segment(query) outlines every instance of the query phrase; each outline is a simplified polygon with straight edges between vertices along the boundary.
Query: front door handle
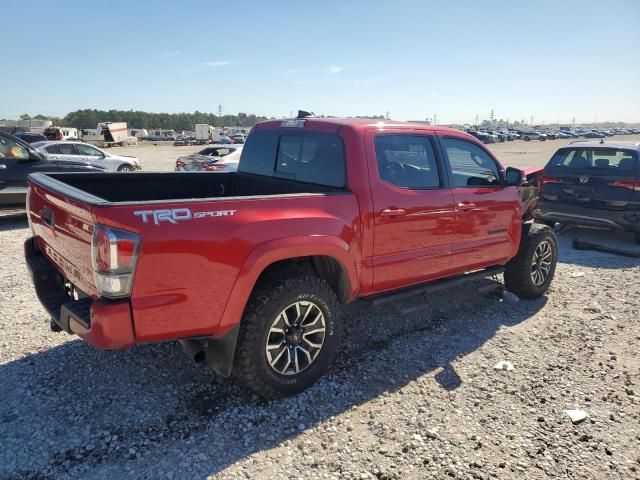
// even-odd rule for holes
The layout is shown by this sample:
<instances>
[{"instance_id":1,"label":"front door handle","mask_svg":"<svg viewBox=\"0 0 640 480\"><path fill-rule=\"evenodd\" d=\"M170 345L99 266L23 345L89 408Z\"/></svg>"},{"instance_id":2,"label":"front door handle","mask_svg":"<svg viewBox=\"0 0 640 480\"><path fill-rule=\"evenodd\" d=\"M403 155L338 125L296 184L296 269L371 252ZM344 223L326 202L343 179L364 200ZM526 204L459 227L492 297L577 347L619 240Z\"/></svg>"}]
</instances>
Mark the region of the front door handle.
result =
<instances>
[{"instance_id":1,"label":"front door handle","mask_svg":"<svg viewBox=\"0 0 640 480\"><path fill-rule=\"evenodd\" d=\"M472 210L476 208L476 204L469 202L458 202L457 205L457 209L460 210L464 211L468 211Z\"/></svg>"},{"instance_id":2,"label":"front door handle","mask_svg":"<svg viewBox=\"0 0 640 480\"><path fill-rule=\"evenodd\" d=\"M394 217L395 216L400 216L405 214L405 209L388 208L381 211L381 215L384 216Z\"/></svg>"}]
</instances>

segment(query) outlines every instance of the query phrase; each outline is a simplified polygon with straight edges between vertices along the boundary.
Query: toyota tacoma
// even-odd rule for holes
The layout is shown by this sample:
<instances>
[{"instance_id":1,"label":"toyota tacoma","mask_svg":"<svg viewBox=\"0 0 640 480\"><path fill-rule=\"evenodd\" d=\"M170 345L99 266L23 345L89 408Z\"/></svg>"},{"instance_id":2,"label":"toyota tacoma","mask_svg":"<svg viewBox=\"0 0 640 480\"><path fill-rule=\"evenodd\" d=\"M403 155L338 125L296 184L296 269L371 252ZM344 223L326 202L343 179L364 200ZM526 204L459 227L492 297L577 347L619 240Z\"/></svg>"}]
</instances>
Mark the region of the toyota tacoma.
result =
<instances>
[{"instance_id":1,"label":"toyota tacoma","mask_svg":"<svg viewBox=\"0 0 640 480\"><path fill-rule=\"evenodd\" d=\"M536 202L524 171L503 167L476 138L455 129L402 122L323 118L301 115L291 120L271 120L256 125L249 135L236 173L219 173L31 174L27 202L31 236L25 243L25 256L38 297L52 318L51 328L75 334L98 349L121 349L144 343L178 340L195 362L208 364L221 375L232 376L264 397L297 394L326 372L338 350L342 329L341 306L362 297L374 303L450 286L475 278L503 273L506 289L525 299L544 295L553 277L557 259L557 240L551 227L529 221Z\"/></svg>"}]
</instances>

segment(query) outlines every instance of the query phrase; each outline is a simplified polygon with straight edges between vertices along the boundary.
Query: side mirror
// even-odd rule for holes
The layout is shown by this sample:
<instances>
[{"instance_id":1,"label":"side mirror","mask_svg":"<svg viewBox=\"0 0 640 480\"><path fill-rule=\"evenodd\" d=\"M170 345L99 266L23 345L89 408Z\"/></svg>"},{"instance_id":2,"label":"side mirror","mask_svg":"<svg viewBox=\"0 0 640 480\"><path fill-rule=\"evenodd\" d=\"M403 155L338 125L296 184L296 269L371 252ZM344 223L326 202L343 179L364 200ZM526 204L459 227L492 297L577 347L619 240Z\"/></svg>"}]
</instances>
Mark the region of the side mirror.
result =
<instances>
[{"instance_id":1,"label":"side mirror","mask_svg":"<svg viewBox=\"0 0 640 480\"><path fill-rule=\"evenodd\" d=\"M42 155L37 151L35 150L29 150L29 160L38 161L43 159Z\"/></svg>"},{"instance_id":2,"label":"side mirror","mask_svg":"<svg viewBox=\"0 0 640 480\"><path fill-rule=\"evenodd\" d=\"M507 167L505 174L505 186L527 186L527 181L525 173L521 170L517 168L513 167Z\"/></svg>"}]
</instances>

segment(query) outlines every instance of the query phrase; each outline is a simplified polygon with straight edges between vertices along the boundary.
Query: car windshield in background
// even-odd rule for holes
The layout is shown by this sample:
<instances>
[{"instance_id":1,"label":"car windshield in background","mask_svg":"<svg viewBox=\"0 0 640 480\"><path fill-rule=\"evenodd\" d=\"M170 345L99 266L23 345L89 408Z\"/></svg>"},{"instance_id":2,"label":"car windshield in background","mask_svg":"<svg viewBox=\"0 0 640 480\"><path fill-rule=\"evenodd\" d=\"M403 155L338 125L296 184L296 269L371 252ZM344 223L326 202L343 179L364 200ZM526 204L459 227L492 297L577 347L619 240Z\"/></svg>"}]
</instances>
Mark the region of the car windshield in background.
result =
<instances>
[{"instance_id":1,"label":"car windshield in background","mask_svg":"<svg viewBox=\"0 0 640 480\"><path fill-rule=\"evenodd\" d=\"M345 187L345 160L344 149L341 138L334 134L314 132L296 132L258 131L249 136L242 153L239 171L244 172L290 179L304 182L337 187Z\"/></svg>"},{"instance_id":2,"label":"car windshield in background","mask_svg":"<svg viewBox=\"0 0 640 480\"><path fill-rule=\"evenodd\" d=\"M635 153L629 150L608 148L582 148L570 149L560 149L552 158L546 168L549 170L568 171L579 170L587 170L591 172L600 172L610 175L627 175L631 176L635 174L637 161Z\"/></svg>"}]
</instances>

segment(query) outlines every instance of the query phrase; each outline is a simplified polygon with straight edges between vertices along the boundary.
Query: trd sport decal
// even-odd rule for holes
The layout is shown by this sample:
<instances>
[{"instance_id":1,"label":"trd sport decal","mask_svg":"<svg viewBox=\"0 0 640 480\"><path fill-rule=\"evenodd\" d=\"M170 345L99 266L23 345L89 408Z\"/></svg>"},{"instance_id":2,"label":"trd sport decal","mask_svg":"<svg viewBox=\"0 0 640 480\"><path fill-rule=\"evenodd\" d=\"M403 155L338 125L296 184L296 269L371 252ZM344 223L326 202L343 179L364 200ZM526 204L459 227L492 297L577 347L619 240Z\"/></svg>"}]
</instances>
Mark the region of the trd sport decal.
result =
<instances>
[{"instance_id":1,"label":"trd sport decal","mask_svg":"<svg viewBox=\"0 0 640 480\"><path fill-rule=\"evenodd\" d=\"M133 211L134 215L141 217L145 224L151 221L156 225L160 224L160 222L168 222L176 224L180 221L185 221L210 217L214 217L233 216L237 210L200 211L192 212L187 208L178 208L174 209L163 209L153 210Z\"/></svg>"}]
</instances>

